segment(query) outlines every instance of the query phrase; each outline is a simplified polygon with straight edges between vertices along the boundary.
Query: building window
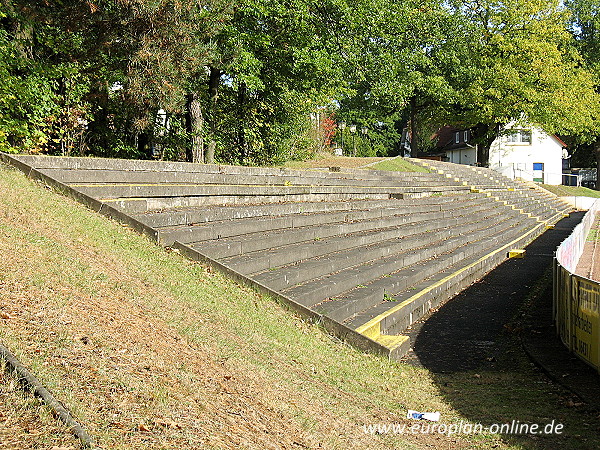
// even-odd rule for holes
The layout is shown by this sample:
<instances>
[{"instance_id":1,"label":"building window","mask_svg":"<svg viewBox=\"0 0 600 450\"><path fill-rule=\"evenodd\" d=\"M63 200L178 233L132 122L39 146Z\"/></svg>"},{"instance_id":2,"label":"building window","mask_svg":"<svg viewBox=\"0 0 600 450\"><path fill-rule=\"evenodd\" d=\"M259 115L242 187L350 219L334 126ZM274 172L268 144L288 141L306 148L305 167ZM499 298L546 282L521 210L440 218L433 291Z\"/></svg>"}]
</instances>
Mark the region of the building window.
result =
<instances>
[{"instance_id":1,"label":"building window","mask_svg":"<svg viewBox=\"0 0 600 450\"><path fill-rule=\"evenodd\" d=\"M466 129L463 133L463 139L465 143L468 142L469 138L469 131L467 130Z\"/></svg>"},{"instance_id":2,"label":"building window","mask_svg":"<svg viewBox=\"0 0 600 450\"><path fill-rule=\"evenodd\" d=\"M460 132L456 132L455 135L455 142L456 144L460 143Z\"/></svg>"},{"instance_id":3,"label":"building window","mask_svg":"<svg viewBox=\"0 0 600 450\"><path fill-rule=\"evenodd\" d=\"M507 140L510 143L531 144L532 140L532 134L531 130L519 129L513 129L509 131Z\"/></svg>"}]
</instances>

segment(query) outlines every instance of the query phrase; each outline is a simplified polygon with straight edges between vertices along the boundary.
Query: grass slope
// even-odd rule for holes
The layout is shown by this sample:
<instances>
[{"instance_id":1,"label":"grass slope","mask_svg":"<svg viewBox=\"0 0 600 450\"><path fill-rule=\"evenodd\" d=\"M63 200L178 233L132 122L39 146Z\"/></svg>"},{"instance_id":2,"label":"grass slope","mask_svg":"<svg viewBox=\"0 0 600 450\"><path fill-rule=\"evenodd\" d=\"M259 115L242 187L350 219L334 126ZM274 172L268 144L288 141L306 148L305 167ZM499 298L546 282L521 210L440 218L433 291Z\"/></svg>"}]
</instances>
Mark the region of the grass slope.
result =
<instances>
[{"instance_id":1,"label":"grass slope","mask_svg":"<svg viewBox=\"0 0 600 450\"><path fill-rule=\"evenodd\" d=\"M50 409L38 399L33 397L29 392L25 392L16 375L11 373L5 373L5 368L2 361L0 361L0 449L6 449L63 448L75 448L78 443L75 437L71 435L69 431L65 425L56 421L52 415Z\"/></svg>"},{"instance_id":2,"label":"grass slope","mask_svg":"<svg viewBox=\"0 0 600 450\"><path fill-rule=\"evenodd\" d=\"M378 170L394 171L407 172L430 172L427 168L416 165L410 162L403 158L397 157L392 159L388 159L377 163L370 166L370 168Z\"/></svg>"},{"instance_id":3,"label":"grass slope","mask_svg":"<svg viewBox=\"0 0 600 450\"><path fill-rule=\"evenodd\" d=\"M559 196L582 196L587 197L600 198L600 191L593 190L585 187L570 186L566 186L560 185L561 186L542 184L541 186L547 190Z\"/></svg>"},{"instance_id":4,"label":"grass slope","mask_svg":"<svg viewBox=\"0 0 600 450\"><path fill-rule=\"evenodd\" d=\"M287 161L284 166L288 168L295 169L324 168L332 167L355 168L360 168L392 171L409 172L428 172L428 169L413 164L405 159L398 157L394 158L372 157L358 157L336 156L326 153L320 153L313 159L305 161Z\"/></svg>"},{"instance_id":5,"label":"grass slope","mask_svg":"<svg viewBox=\"0 0 600 450\"><path fill-rule=\"evenodd\" d=\"M524 362L517 372L443 375L358 352L323 333L317 325L305 323L269 299L235 283L206 267L158 247L142 236L24 178L22 174L0 164L0 339L89 429L103 449L276 448L377 449L394 448L568 448L573 435L585 436L573 442L573 448L598 448L597 420L584 415L581 408L564 405L564 395ZM546 422L548 418L558 417L566 424L565 437L515 437L486 433L481 435L403 434L367 434L361 426L368 424L412 424L404 418L408 409L441 412L443 423L511 421ZM590 426L597 431L588 437Z\"/></svg>"}]
</instances>

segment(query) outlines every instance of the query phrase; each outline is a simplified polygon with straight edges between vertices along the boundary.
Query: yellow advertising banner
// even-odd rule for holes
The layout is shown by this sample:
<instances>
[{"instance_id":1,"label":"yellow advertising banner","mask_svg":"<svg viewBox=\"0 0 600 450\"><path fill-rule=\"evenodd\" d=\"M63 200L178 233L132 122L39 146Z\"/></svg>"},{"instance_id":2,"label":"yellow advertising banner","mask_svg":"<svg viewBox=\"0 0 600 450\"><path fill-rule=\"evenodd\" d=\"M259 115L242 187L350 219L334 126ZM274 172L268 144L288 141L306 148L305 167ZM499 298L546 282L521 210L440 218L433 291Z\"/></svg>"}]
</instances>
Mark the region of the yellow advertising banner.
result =
<instances>
[{"instance_id":1,"label":"yellow advertising banner","mask_svg":"<svg viewBox=\"0 0 600 450\"><path fill-rule=\"evenodd\" d=\"M586 279L575 277L577 279L576 286L572 286L576 289L576 294L574 300L571 304L571 310L572 350L591 365L598 368L600 364L600 336L599 332L600 326L600 316L599 312L600 300L600 286L597 284Z\"/></svg>"}]
</instances>

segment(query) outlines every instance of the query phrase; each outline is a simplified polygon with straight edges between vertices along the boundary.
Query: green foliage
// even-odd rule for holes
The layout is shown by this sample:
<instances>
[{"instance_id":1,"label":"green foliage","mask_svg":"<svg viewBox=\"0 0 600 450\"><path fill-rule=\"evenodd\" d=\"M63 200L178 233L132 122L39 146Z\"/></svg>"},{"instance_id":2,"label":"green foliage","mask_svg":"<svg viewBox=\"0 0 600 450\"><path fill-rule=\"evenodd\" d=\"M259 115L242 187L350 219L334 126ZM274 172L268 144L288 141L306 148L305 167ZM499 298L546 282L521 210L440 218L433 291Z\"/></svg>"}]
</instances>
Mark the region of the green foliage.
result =
<instances>
[{"instance_id":1,"label":"green foliage","mask_svg":"<svg viewBox=\"0 0 600 450\"><path fill-rule=\"evenodd\" d=\"M455 9L458 18L463 18L466 46L462 57L468 62L460 80L455 80L462 86L460 103L449 111L457 125L476 126L484 123L493 134L500 126L523 117L542 126L547 132L554 133L575 134L584 133L591 127L598 112L599 101L594 89L594 81L590 73L581 67L579 55L573 48L571 38L567 31L567 16L557 0L485 0L460 2Z\"/></svg>"},{"instance_id":2,"label":"green foliage","mask_svg":"<svg viewBox=\"0 0 600 450\"><path fill-rule=\"evenodd\" d=\"M577 47L583 57L582 62L589 71L593 73L596 92L600 92L600 61L598 57L600 53L600 6L596 0L570 0L564 3L572 14L571 23L571 32L575 38ZM587 143L595 141L593 153L600 151L600 115L596 109L593 125L586 133L580 133L580 141Z\"/></svg>"},{"instance_id":3,"label":"green foliage","mask_svg":"<svg viewBox=\"0 0 600 450\"><path fill-rule=\"evenodd\" d=\"M80 148L84 140L85 126L89 117L88 103L83 99L88 90L87 79L77 62L60 57L60 52L65 52L81 44L76 33L68 33L52 25L49 18L41 23L34 17L27 16L15 6L0 13L0 133L0 150L12 152L23 151L69 154Z\"/></svg>"},{"instance_id":4,"label":"green foliage","mask_svg":"<svg viewBox=\"0 0 600 450\"><path fill-rule=\"evenodd\" d=\"M6 29L0 29L0 151L15 152L22 148L28 148L39 152L49 139L48 133L52 123L53 117L58 111L57 99L52 89L53 79L45 75L43 68L36 64L25 56L18 42L11 38ZM6 20L8 15L1 13L0 18Z\"/></svg>"},{"instance_id":5,"label":"green foliage","mask_svg":"<svg viewBox=\"0 0 600 450\"><path fill-rule=\"evenodd\" d=\"M350 12L351 32L357 42L353 49L353 57L346 63L351 67L347 70L356 77L342 102L343 115L360 124L364 123L372 130L377 130L374 137L376 153L382 155L399 154L402 129L411 116L417 122L423 122L425 117L431 116L431 111L454 102L456 94L449 75L456 67L451 55L455 52L452 16L443 3L435 1L417 2L388 2L373 0L365 3L359 13ZM416 140L418 125L412 130Z\"/></svg>"},{"instance_id":6,"label":"green foliage","mask_svg":"<svg viewBox=\"0 0 600 450\"><path fill-rule=\"evenodd\" d=\"M46 153L173 159L185 159L214 147L217 161L247 164L278 164L290 159L303 159L322 149L323 143L310 117L324 108L335 112L336 124L345 123L346 129L338 128L333 140L347 154L362 156L399 155L402 130L410 123L413 140L422 151L432 144L428 138L438 126L446 124L477 128L482 143L509 121L523 117L542 126L547 132L568 134L592 141L599 133L600 102L598 96L598 8L595 0L571 0L566 4L574 13L574 25L568 30L569 18L557 0L457 0L449 3L436 0L392 2L380 0L292 0L204 0L190 4L169 0L109 0L101 2L37 2L3 0L0 16L0 148L7 152L22 149ZM168 116L168 125L156 123L161 109Z\"/></svg>"}]
</instances>

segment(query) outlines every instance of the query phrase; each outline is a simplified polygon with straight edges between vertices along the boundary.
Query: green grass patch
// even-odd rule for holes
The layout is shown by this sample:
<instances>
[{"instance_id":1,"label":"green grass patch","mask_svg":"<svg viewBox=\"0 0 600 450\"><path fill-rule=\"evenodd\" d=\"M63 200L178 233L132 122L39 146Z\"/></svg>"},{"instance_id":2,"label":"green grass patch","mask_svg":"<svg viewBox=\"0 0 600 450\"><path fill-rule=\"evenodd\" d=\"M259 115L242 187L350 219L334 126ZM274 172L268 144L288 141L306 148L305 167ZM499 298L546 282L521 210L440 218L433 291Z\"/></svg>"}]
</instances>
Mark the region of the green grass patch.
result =
<instances>
[{"instance_id":1,"label":"green grass patch","mask_svg":"<svg viewBox=\"0 0 600 450\"><path fill-rule=\"evenodd\" d=\"M397 157L395 158L379 162L370 166L371 169L378 170L390 171L407 172L422 172L429 173L430 171L429 169L414 164L401 157Z\"/></svg>"},{"instance_id":2,"label":"green grass patch","mask_svg":"<svg viewBox=\"0 0 600 450\"><path fill-rule=\"evenodd\" d=\"M541 186L545 189L559 196L582 196L587 197L600 198L600 191L593 190L585 187L569 186L565 186L561 185L557 186L553 185L542 184Z\"/></svg>"},{"instance_id":3,"label":"green grass patch","mask_svg":"<svg viewBox=\"0 0 600 450\"><path fill-rule=\"evenodd\" d=\"M600 230L598 229L590 229L588 236L586 237L586 241L590 241L591 242L600 240Z\"/></svg>"}]
</instances>

